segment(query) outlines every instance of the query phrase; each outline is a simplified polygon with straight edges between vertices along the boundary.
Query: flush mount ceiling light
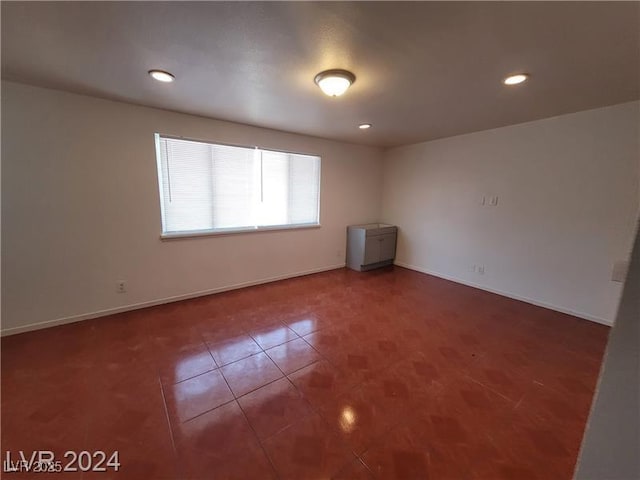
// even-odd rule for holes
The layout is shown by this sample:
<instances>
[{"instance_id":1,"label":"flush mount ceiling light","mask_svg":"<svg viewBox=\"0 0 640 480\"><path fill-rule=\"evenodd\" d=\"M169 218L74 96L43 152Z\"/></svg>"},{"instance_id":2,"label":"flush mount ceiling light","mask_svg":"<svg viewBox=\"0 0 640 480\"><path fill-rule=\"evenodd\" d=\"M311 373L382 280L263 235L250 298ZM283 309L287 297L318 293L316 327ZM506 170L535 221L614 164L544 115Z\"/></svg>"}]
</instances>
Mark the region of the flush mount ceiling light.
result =
<instances>
[{"instance_id":1,"label":"flush mount ceiling light","mask_svg":"<svg viewBox=\"0 0 640 480\"><path fill-rule=\"evenodd\" d=\"M174 75L168 72L161 70L160 70L155 69L148 72L151 77L158 81L168 83L173 82L175 79Z\"/></svg>"},{"instance_id":2,"label":"flush mount ceiling light","mask_svg":"<svg viewBox=\"0 0 640 480\"><path fill-rule=\"evenodd\" d=\"M517 74L506 77L502 82L506 85L516 85L524 82L528 79L529 75L528 74L520 73L522 74Z\"/></svg>"},{"instance_id":3,"label":"flush mount ceiling light","mask_svg":"<svg viewBox=\"0 0 640 480\"><path fill-rule=\"evenodd\" d=\"M326 95L335 97L340 96L345 93L348 88L354 83L356 78L354 74L345 70L334 69L321 72L317 74L314 80L315 82Z\"/></svg>"},{"instance_id":4,"label":"flush mount ceiling light","mask_svg":"<svg viewBox=\"0 0 640 480\"><path fill-rule=\"evenodd\" d=\"M358 128L363 130L371 128L372 124L368 123L363 123L365 124L360 124Z\"/></svg>"}]
</instances>

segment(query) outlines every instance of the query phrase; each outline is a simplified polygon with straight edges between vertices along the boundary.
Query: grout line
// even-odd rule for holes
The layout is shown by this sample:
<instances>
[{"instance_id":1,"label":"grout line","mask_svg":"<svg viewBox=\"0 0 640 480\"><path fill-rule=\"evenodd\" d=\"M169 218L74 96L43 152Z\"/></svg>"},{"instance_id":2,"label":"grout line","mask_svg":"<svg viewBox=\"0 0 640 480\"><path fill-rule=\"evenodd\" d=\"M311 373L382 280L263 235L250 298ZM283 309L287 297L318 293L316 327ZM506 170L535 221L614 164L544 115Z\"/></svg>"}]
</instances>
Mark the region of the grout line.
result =
<instances>
[{"instance_id":1,"label":"grout line","mask_svg":"<svg viewBox=\"0 0 640 480\"><path fill-rule=\"evenodd\" d=\"M235 397L230 400L222 403L213 408L211 408L198 414L183 421L180 421L181 425L192 421L193 420L213 411L219 408L227 405L237 400L236 399ZM232 394L233 396L233 392L231 392Z\"/></svg>"},{"instance_id":2,"label":"grout line","mask_svg":"<svg viewBox=\"0 0 640 480\"><path fill-rule=\"evenodd\" d=\"M162 398L165 414L165 418L168 426L171 443L175 458L176 463L177 464L173 466L179 471L175 473L181 474L182 472L181 464L175 442L173 430L169 414L163 385L159 377L158 381L160 389L160 393Z\"/></svg>"},{"instance_id":3,"label":"grout line","mask_svg":"<svg viewBox=\"0 0 640 480\"><path fill-rule=\"evenodd\" d=\"M231 390L232 394L233 394L235 399L237 400L246 396L262 388L272 384L282 379L282 378L286 378L286 376L282 376L278 378L270 381L257 387L238 396Z\"/></svg>"},{"instance_id":4,"label":"grout line","mask_svg":"<svg viewBox=\"0 0 640 480\"><path fill-rule=\"evenodd\" d=\"M276 367L281 373L283 376L283 377L288 379L288 377L287 375L277 364L269 355L266 351L263 350L263 351L267 357ZM287 343L289 342L284 342ZM269 382L272 383L274 382Z\"/></svg>"},{"instance_id":5,"label":"grout line","mask_svg":"<svg viewBox=\"0 0 640 480\"><path fill-rule=\"evenodd\" d=\"M303 336L299 337L317 353L317 354L326 359L326 357L306 339ZM315 332L310 332L308 335ZM316 330L316 333L318 331L320 330Z\"/></svg>"},{"instance_id":6,"label":"grout line","mask_svg":"<svg viewBox=\"0 0 640 480\"><path fill-rule=\"evenodd\" d=\"M266 353L262 348L259 352L255 352L241 358L239 358L230 362L221 364L219 367L220 371L223 368L233 364L247 359L260 354L262 353Z\"/></svg>"},{"instance_id":7,"label":"grout line","mask_svg":"<svg viewBox=\"0 0 640 480\"><path fill-rule=\"evenodd\" d=\"M268 436L264 439L265 441L270 439L276 435L284 431L306 419L313 414L320 415L316 410L312 404L308 401L306 397L289 378L285 376L290 385L294 388L299 395L301 399L305 402L311 411L311 413L298 418L291 423L282 428L276 432Z\"/></svg>"},{"instance_id":8,"label":"grout line","mask_svg":"<svg viewBox=\"0 0 640 480\"><path fill-rule=\"evenodd\" d=\"M253 432L254 436L268 461L271 466L273 471L278 479L282 478L281 477L271 457L268 453L262 442L255 429L249 420L247 415L243 408L238 399L252 392L248 392L240 397L236 397L235 400L247 423ZM223 374L223 378L234 395L235 397L235 394L231 388ZM268 383L262 386L265 386L275 382L281 379L282 377L278 379ZM275 364L268 355L266 356ZM276 365L277 369L279 367ZM254 391L258 389L252 390Z\"/></svg>"},{"instance_id":9,"label":"grout line","mask_svg":"<svg viewBox=\"0 0 640 480\"><path fill-rule=\"evenodd\" d=\"M200 333L200 337L205 347L208 351L214 363L218 369L221 367L217 362L211 351L211 349L209 345L205 339L201 331Z\"/></svg>"},{"instance_id":10,"label":"grout line","mask_svg":"<svg viewBox=\"0 0 640 480\"><path fill-rule=\"evenodd\" d=\"M307 404L311 412L297 419L276 432L263 439L266 441L283 432L291 428L312 416L313 415L317 415L321 421L331 430L334 435L333 428L331 424L320 412L322 405L317 406L311 403L304 394L286 374L285 377L296 390L301 397ZM349 453L355 457L353 459L360 460L359 456L352 450L347 442L342 439L340 439L342 443L350 449ZM346 461L338 471L333 473L339 473L350 464L350 461ZM366 465L365 466L369 472L370 471ZM271 461L270 457L267 455L270 460Z\"/></svg>"},{"instance_id":11,"label":"grout line","mask_svg":"<svg viewBox=\"0 0 640 480\"><path fill-rule=\"evenodd\" d=\"M179 384L193 379L202 375L216 371L220 369L221 368L216 366L215 368L209 369L205 371L203 371L197 374L187 377L176 382L171 383L166 386L169 386L177 385ZM164 385L164 381L163 383L160 374L159 377L160 383ZM215 359L214 362L215 364Z\"/></svg>"},{"instance_id":12,"label":"grout line","mask_svg":"<svg viewBox=\"0 0 640 480\"><path fill-rule=\"evenodd\" d=\"M268 351L261 348L261 351L253 353L247 356L233 361L202 372L174 383L170 385L177 385L181 383L214 371L220 371L231 392L235 399L237 399L254 392L261 388L277 381L284 377L288 379L288 375L299 371L324 359L330 363L330 361L316 350L313 346L309 345L316 353L322 357L308 364L286 374L269 355ZM275 366L279 369L283 376L275 379L242 394L237 396L229 384L224 375L222 368L238 362L260 354L260 353L264 353ZM210 411L214 410L220 406L225 405L231 402L226 402L219 405L185 421L188 421ZM293 339L282 344L271 347L269 349L284 345L297 339ZM218 365L210 351L209 352L215 364ZM334 368L338 368L335 365L331 364Z\"/></svg>"},{"instance_id":13,"label":"grout line","mask_svg":"<svg viewBox=\"0 0 640 480\"><path fill-rule=\"evenodd\" d=\"M262 350L266 352L266 350L280 346L302 337L299 336L296 332L291 329L285 324L281 323L282 326L287 329L291 331L297 337L275 345L273 345L265 349L251 333L247 332L247 335L252 338L252 339ZM265 327L268 328L270 327Z\"/></svg>"},{"instance_id":14,"label":"grout line","mask_svg":"<svg viewBox=\"0 0 640 480\"><path fill-rule=\"evenodd\" d=\"M263 445L254 428L251 424L246 414L238 401L238 398L229 384L223 372L220 372L224 381L234 398L231 400L206 411L181 423L186 423L214 410L225 405L235 402L242 413L247 423L251 429L259 445L270 464L277 478L280 479L280 475L276 469L274 464ZM279 378L262 386L268 385L280 379ZM252 392L248 392L242 395L243 396ZM251 391L258 390L255 389Z\"/></svg>"},{"instance_id":15,"label":"grout line","mask_svg":"<svg viewBox=\"0 0 640 480\"><path fill-rule=\"evenodd\" d=\"M282 478L281 477L278 470L277 470L274 462L271 457L268 453L261 440L257 434L253 426L249 420L244 410L237 400L236 401L247 423L251 429L263 453L271 466L273 471L278 479Z\"/></svg>"},{"instance_id":16,"label":"grout line","mask_svg":"<svg viewBox=\"0 0 640 480\"><path fill-rule=\"evenodd\" d=\"M294 370L288 373L285 373L277 364L269 354L266 350L263 352L267 354L267 355L280 370L283 374L283 375L288 376L288 375L296 372L316 363L322 359L324 359L324 356L317 351L314 347L304 340L304 338L300 337L298 338L304 341L303 342L309 346L314 352L322 358L315 360L312 362L308 364ZM286 345L286 343L289 343L298 339L295 339L281 345ZM270 349L267 350L271 350L271 347Z\"/></svg>"},{"instance_id":17,"label":"grout line","mask_svg":"<svg viewBox=\"0 0 640 480\"><path fill-rule=\"evenodd\" d=\"M275 366L281 372L282 376L269 382L268 382L238 396L231 387L221 367L219 369L222 376L229 389L234 397L235 400L251 393L263 387L271 384L277 381L286 376L279 366L275 363L264 349L258 344L258 346L262 349L261 352L257 352L248 356L230 363L224 365L222 366L227 366L237 362L257 355L263 352L266 356Z\"/></svg>"}]
</instances>

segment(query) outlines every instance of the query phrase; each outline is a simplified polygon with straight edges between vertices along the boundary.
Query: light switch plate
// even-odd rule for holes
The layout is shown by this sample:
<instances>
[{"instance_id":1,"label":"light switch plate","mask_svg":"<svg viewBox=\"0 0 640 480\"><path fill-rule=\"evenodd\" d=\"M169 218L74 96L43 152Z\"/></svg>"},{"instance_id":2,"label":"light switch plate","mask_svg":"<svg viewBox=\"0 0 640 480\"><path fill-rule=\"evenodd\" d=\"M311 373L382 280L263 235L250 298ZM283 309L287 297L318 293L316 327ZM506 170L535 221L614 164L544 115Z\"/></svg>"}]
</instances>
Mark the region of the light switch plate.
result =
<instances>
[{"instance_id":1,"label":"light switch plate","mask_svg":"<svg viewBox=\"0 0 640 480\"><path fill-rule=\"evenodd\" d=\"M624 282L626 278L629 266L629 261L616 261L613 266L611 280L615 282Z\"/></svg>"}]
</instances>

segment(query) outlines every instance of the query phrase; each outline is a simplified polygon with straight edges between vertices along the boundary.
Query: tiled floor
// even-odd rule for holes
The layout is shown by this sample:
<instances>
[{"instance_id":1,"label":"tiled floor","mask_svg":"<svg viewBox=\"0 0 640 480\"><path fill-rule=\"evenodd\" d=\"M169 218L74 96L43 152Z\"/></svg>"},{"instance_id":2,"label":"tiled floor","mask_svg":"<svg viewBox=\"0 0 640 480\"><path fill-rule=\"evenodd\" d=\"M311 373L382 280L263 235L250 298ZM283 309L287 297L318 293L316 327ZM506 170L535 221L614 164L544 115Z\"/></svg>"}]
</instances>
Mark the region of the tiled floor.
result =
<instances>
[{"instance_id":1,"label":"tiled floor","mask_svg":"<svg viewBox=\"0 0 640 480\"><path fill-rule=\"evenodd\" d=\"M419 479L571 479L608 333L607 327L397 267L362 274L343 269L10 337L2 338L2 451L17 456L19 451L52 450L63 460L65 450L119 452L120 472L66 472L48 478L215 479ZM2 478L27 478L14 472Z\"/></svg>"}]
</instances>

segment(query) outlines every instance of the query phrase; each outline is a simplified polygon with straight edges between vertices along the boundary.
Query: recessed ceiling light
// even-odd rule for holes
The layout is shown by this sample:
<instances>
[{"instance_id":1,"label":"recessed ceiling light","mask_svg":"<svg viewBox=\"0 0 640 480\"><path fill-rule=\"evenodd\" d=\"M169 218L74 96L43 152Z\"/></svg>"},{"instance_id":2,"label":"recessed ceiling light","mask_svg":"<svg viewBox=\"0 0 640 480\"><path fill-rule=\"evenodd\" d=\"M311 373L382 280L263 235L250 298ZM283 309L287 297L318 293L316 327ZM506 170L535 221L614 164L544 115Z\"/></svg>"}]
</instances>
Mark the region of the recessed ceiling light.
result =
<instances>
[{"instance_id":1,"label":"recessed ceiling light","mask_svg":"<svg viewBox=\"0 0 640 480\"><path fill-rule=\"evenodd\" d=\"M360 124L358 128L361 129L367 129L371 128L372 124L366 123L362 124Z\"/></svg>"},{"instance_id":2,"label":"recessed ceiling light","mask_svg":"<svg viewBox=\"0 0 640 480\"><path fill-rule=\"evenodd\" d=\"M524 82L528 79L529 75L527 74L517 74L506 77L503 81L504 85L514 85L519 84Z\"/></svg>"},{"instance_id":3,"label":"recessed ceiling light","mask_svg":"<svg viewBox=\"0 0 640 480\"><path fill-rule=\"evenodd\" d=\"M148 72L151 77L158 81L167 83L172 82L175 80L175 76L170 73L165 71L159 70L151 70Z\"/></svg>"},{"instance_id":4,"label":"recessed ceiling light","mask_svg":"<svg viewBox=\"0 0 640 480\"><path fill-rule=\"evenodd\" d=\"M335 97L344 94L350 86L354 83L356 78L354 74L345 70L335 69L324 71L316 75L314 81L326 95Z\"/></svg>"}]
</instances>

